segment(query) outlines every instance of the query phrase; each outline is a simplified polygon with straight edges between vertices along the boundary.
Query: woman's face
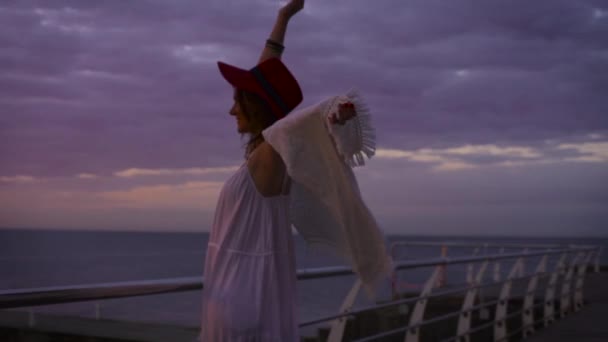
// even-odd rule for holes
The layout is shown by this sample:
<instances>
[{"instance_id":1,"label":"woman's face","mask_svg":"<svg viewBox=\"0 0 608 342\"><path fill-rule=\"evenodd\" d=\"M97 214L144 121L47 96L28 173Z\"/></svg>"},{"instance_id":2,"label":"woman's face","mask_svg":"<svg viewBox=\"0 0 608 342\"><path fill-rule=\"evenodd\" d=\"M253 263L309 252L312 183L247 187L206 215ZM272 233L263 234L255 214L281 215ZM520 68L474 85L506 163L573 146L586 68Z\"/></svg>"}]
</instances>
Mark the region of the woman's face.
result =
<instances>
[{"instance_id":1,"label":"woman's face","mask_svg":"<svg viewBox=\"0 0 608 342\"><path fill-rule=\"evenodd\" d=\"M235 90L233 97L234 101L233 105L229 112L231 116L235 116L237 123L237 131L240 133L245 133L250 132L250 126L249 121L245 115L242 108L239 100Z\"/></svg>"}]
</instances>

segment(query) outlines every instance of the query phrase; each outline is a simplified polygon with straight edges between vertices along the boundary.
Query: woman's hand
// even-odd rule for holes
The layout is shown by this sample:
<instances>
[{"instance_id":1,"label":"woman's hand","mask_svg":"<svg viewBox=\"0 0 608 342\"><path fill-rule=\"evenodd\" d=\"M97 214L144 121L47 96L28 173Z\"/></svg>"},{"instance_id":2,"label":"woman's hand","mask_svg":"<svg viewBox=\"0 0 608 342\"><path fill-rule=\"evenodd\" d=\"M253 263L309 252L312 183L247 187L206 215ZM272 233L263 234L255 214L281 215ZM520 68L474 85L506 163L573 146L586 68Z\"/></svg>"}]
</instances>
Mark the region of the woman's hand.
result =
<instances>
[{"instance_id":1,"label":"woman's hand","mask_svg":"<svg viewBox=\"0 0 608 342\"><path fill-rule=\"evenodd\" d=\"M279 10L280 15L287 17L285 18L290 18L301 10L304 6L304 0L290 0L286 5Z\"/></svg>"},{"instance_id":2,"label":"woman's hand","mask_svg":"<svg viewBox=\"0 0 608 342\"><path fill-rule=\"evenodd\" d=\"M356 116L356 111L353 104L349 102L345 102L347 103L340 104L338 113L334 113L330 114L329 119L330 123L344 125L346 121L351 119L352 117Z\"/></svg>"}]
</instances>

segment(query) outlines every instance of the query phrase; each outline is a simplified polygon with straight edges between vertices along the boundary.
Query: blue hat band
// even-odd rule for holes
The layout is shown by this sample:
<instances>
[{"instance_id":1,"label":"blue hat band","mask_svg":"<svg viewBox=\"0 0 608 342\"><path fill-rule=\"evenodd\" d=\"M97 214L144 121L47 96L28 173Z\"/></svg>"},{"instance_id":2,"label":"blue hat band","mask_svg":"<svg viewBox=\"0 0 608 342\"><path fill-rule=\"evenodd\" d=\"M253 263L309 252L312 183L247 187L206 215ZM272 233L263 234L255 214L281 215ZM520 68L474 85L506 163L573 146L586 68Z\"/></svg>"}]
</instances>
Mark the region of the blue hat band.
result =
<instances>
[{"instance_id":1,"label":"blue hat band","mask_svg":"<svg viewBox=\"0 0 608 342\"><path fill-rule=\"evenodd\" d=\"M257 66L250 70L258 82L266 92L274 101L281 109L285 116L289 111L289 109L275 90L267 80Z\"/></svg>"}]
</instances>

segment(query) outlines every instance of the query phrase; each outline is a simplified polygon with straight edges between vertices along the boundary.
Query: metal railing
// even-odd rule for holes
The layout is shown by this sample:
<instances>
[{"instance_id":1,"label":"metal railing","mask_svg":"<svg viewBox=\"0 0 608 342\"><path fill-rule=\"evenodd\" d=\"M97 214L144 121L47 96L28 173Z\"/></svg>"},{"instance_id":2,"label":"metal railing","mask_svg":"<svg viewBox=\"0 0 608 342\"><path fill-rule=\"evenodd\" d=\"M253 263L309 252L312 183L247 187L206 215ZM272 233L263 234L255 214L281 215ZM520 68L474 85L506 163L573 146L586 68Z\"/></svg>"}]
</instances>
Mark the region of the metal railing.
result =
<instances>
[{"instance_id":1,"label":"metal railing","mask_svg":"<svg viewBox=\"0 0 608 342\"><path fill-rule=\"evenodd\" d=\"M399 247L407 246L430 247L442 247L442 256L438 258L395 262L395 275L400 271L433 267L430 277L423 284L419 294L408 298L400 298L393 287L393 297L390 301L361 308L352 309L362 283L357 279L344 300L337 314L299 323L300 328L328 322L330 326L328 341L335 342L343 340L347 321L363 313L396 306L401 308L415 306L409 315L407 325L361 338L355 341L372 341L402 333L406 342L419 341L421 328L448 319L458 319L457 331L445 341L468 341L471 334L493 327L494 341L503 340L514 334L521 333L524 337L532 333L536 322L534 315L535 309L543 307L542 322L547 325L554 321L557 314L563 316L582 307L584 278L588 268L593 266L595 256L595 272L599 272L601 248L593 246L528 245L411 242L397 242L390 246L391 255ZM200 276L165 280L137 281L0 291L0 309L19 308L23 307L127 297L144 296L187 291L202 290L204 281ZM458 310L423 320L429 301L440 297L463 295L462 304ZM298 269L297 280L326 278L354 274L350 268L344 266ZM446 267L451 265L468 265L467 280L463 287L446 288ZM484 274L490 263L497 265L506 260L515 260L505 280L484 281ZM512 290L513 282L527 281L526 290L520 294L523 298L523 308L515 312L508 312L509 301L516 297ZM471 319L474 311L488 310L495 309L494 319L484 324L471 327ZM501 286L496 298L475 306L475 300L480 298L480 290L495 286ZM476 248L472 256L447 257L447 247L456 248ZM524 275L524 262L533 258L540 258L533 273ZM507 320L521 315L521 327L511 331L507 330ZM477 255L480 248L499 248L502 252L495 254ZM540 288L540 279L547 279L541 301L536 294ZM559 256L553 269L548 271L549 257ZM35 326L35 314L30 310L29 326ZM505 253L504 248L516 248L524 252ZM473 275L474 263L480 263ZM97 306L97 319L101 315ZM559 301L559 313L555 310Z\"/></svg>"}]
</instances>

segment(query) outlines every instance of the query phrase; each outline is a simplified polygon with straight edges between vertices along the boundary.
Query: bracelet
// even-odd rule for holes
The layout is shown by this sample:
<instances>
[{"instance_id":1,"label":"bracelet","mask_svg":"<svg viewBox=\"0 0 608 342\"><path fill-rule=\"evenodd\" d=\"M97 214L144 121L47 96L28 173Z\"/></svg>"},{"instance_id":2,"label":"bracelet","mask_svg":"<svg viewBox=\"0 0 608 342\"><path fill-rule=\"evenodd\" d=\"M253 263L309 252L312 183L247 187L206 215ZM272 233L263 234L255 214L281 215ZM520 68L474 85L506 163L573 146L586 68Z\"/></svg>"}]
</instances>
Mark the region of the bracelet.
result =
<instances>
[{"instance_id":1,"label":"bracelet","mask_svg":"<svg viewBox=\"0 0 608 342\"><path fill-rule=\"evenodd\" d=\"M266 42L266 46L274 50L279 53L282 53L284 49L284 46L281 44L272 40L268 39Z\"/></svg>"},{"instance_id":2,"label":"bracelet","mask_svg":"<svg viewBox=\"0 0 608 342\"><path fill-rule=\"evenodd\" d=\"M281 44L273 40L269 39L267 39L266 42L266 46L274 50L279 53L282 53L285 47Z\"/></svg>"}]
</instances>

